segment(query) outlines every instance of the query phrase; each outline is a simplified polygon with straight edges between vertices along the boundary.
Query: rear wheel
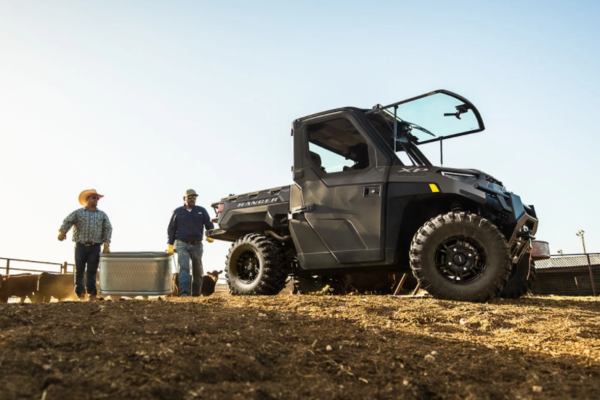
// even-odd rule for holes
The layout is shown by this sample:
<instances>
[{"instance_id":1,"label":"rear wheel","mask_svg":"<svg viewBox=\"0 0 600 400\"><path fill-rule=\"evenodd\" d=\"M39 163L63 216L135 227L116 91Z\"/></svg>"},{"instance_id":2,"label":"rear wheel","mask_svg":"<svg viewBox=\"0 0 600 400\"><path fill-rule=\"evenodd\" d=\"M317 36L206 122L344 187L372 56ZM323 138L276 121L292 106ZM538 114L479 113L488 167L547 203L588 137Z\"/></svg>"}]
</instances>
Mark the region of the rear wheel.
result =
<instances>
[{"instance_id":1,"label":"rear wheel","mask_svg":"<svg viewBox=\"0 0 600 400\"><path fill-rule=\"evenodd\" d=\"M231 295L274 295L279 293L285 286L288 274L286 259L281 244L275 240L260 234L249 234L234 242L227 257L226 264L226 276Z\"/></svg>"},{"instance_id":2,"label":"rear wheel","mask_svg":"<svg viewBox=\"0 0 600 400\"><path fill-rule=\"evenodd\" d=\"M530 260L530 253L526 253L516 265L513 265L513 270L507 284L502 291L499 296L503 298L518 298L526 294L530 289L535 279L536 273L534 261Z\"/></svg>"},{"instance_id":3,"label":"rear wheel","mask_svg":"<svg viewBox=\"0 0 600 400\"><path fill-rule=\"evenodd\" d=\"M411 268L421 287L437 298L451 300L483 302L497 296L505 286L511 272L512 266L508 245L505 238L496 226L486 219L474 214L463 212L452 212L434 217L423 225L415 235L411 244L410 253Z\"/></svg>"}]
</instances>

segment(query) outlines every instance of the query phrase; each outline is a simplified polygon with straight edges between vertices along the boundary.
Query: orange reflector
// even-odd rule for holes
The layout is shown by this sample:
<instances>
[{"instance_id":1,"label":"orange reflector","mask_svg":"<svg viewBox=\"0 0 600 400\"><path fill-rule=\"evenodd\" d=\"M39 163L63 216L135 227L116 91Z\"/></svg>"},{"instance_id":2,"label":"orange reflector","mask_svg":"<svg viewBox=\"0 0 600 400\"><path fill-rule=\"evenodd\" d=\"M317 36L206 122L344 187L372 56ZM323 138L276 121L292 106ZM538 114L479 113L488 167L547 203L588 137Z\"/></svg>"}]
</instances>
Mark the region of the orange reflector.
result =
<instances>
[{"instance_id":1,"label":"orange reflector","mask_svg":"<svg viewBox=\"0 0 600 400\"><path fill-rule=\"evenodd\" d=\"M439 190L436 184L430 183L432 184L429 184L430 187L432 192L434 193L439 192Z\"/></svg>"}]
</instances>

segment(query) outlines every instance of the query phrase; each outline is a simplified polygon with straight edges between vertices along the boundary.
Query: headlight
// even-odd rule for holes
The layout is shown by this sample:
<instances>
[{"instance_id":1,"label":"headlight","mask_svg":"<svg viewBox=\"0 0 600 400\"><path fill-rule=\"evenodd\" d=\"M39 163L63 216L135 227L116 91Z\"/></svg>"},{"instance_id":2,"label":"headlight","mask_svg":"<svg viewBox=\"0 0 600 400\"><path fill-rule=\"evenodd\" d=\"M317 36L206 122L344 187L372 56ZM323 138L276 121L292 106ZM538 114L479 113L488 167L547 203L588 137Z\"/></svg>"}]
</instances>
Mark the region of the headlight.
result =
<instances>
[{"instance_id":1,"label":"headlight","mask_svg":"<svg viewBox=\"0 0 600 400\"><path fill-rule=\"evenodd\" d=\"M446 177L452 179L463 182L467 182L469 181L476 180L478 177L475 175L463 173L448 172L444 171L440 173Z\"/></svg>"}]
</instances>

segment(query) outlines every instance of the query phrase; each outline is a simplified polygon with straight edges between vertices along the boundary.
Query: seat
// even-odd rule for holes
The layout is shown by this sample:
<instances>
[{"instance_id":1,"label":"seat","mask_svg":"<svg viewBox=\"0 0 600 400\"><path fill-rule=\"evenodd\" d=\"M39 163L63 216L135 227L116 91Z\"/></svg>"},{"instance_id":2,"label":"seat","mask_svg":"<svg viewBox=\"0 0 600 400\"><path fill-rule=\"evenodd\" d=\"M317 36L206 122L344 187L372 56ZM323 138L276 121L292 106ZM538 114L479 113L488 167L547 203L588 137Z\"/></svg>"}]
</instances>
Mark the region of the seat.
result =
<instances>
[{"instance_id":1,"label":"seat","mask_svg":"<svg viewBox=\"0 0 600 400\"><path fill-rule=\"evenodd\" d=\"M323 172L326 173L325 167L324 169L322 166L322 161L320 155L314 152L310 151L309 152L309 157L312 162Z\"/></svg>"}]
</instances>

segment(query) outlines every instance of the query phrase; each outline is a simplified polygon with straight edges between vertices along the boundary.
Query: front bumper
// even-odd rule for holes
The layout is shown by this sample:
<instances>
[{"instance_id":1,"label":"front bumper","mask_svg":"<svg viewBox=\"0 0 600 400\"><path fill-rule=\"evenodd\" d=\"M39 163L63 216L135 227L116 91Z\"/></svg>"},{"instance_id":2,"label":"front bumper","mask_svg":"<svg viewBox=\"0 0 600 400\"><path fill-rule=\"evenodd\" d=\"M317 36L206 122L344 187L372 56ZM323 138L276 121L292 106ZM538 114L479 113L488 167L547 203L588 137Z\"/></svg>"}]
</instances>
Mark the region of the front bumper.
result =
<instances>
[{"instance_id":1,"label":"front bumper","mask_svg":"<svg viewBox=\"0 0 600 400\"><path fill-rule=\"evenodd\" d=\"M526 213L520 217L512 229L512 234L508 242L512 260L515 264L519 262L525 253L527 253L532 247L531 243L534 238L535 240L535 233L537 232L538 220L530 215Z\"/></svg>"},{"instance_id":2,"label":"front bumper","mask_svg":"<svg viewBox=\"0 0 600 400\"><path fill-rule=\"evenodd\" d=\"M505 193L494 188L477 184L476 188L486 193L486 197L488 205L495 210L498 217L497 223L507 239L511 255L512 262L516 264L520 261L524 254L531 250L531 243L535 238L539 222L533 206L525 206L522 202L520 197L512 193Z\"/></svg>"}]
</instances>

